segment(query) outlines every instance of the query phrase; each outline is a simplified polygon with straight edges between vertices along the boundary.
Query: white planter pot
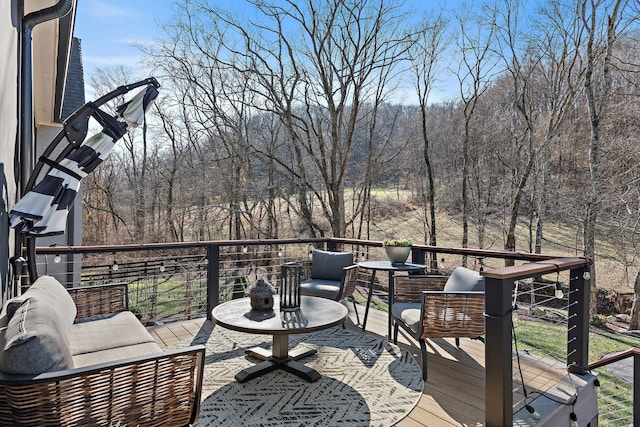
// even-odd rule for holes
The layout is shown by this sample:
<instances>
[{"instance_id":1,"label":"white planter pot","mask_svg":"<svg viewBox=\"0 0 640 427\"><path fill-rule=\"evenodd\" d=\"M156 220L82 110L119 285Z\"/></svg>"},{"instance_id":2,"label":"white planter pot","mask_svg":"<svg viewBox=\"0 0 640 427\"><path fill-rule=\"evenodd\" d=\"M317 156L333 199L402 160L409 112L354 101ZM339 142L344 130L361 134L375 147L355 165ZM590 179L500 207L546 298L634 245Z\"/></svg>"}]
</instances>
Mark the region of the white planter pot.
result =
<instances>
[{"instance_id":1,"label":"white planter pot","mask_svg":"<svg viewBox=\"0 0 640 427\"><path fill-rule=\"evenodd\" d=\"M404 264L408 258L411 251L411 246L385 246L386 254L389 260L393 264Z\"/></svg>"}]
</instances>

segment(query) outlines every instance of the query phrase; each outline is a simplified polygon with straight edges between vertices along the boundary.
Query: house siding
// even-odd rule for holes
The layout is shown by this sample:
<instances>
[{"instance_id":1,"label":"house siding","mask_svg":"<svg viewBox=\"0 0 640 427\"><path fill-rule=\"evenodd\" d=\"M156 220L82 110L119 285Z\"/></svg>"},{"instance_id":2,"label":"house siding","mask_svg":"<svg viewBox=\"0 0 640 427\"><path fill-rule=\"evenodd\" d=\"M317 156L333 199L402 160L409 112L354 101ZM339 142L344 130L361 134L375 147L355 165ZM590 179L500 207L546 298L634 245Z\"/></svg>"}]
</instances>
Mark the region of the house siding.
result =
<instances>
[{"instance_id":1,"label":"house siding","mask_svg":"<svg viewBox=\"0 0 640 427\"><path fill-rule=\"evenodd\" d=\"M0 215L1 220L0 233L0 282L3 302L10 291L10 276L9 259L13 256L14 248L14 233L10 229L8 221L8 212L15 203L16 193L15 165L14 161L18 127L18 84L19 54L18 50L20 14L18 8L18 1L0 1L0 50L3 65L0 69L0 177L1 190Z\"/></svg>"},{"instance_id":2,"label":"house siding","mask_svg":"<svg viewBox=\"0 0 640 427\"><path fill-rule=\"evenodd\" d=\"M20 172L18 143L21 117L20 104L20 61L21 57L20 42L22 31L22 23L25 13L43 9L52 4L46 0L34 0L26 4L21 0L0 0L0 53L3 65L0 69L0 211L0 299L2 303L8 298L19 292L17 283L13 283L10 261L16 252L15 233L9 226L9 212L17 201L19 189L19 176ZM36 120L34 136L37 142L37 151L41 151L62 128L60 117L54 117L56 100L61 103L63 90L62 85L54 85L49 77L67 70L67 54L73 28L73 11L67 17L53 22L48 22L37 25L33 40L34 67L33 78L34 107L39 107L40 115L34 114ZM74 110L84 102L84 81L76 75L68 108ZM75 70L82 73L79 43L76 50L76 59ZM48 47L53 37L56 48L53 57ZM60 34L67 34L61 41ZM59 77L66 80L66 74ZM69 241L77 243L78 238ZM30 9L23 11L23 6Z\"/></svg>"},{"instance_id":3,"label":"house siding","mask_svg":"<svg viewBox=\"0 0 640 427\"><path fill-rule=\"evenodd\" d=\"M73 38L71 47L69 64L67 74L62 110L62 119L67 120L68 116L80 107L85 104L85 93L84 74L82 60L82 49L81 40L77 38Z\"/></svg>"},{"instance_id":4,"label":"house siding","mask_svg":"<svg viewBox=\"0 0 640 427\"><path fill-rule=\"evenodd\" d=\"M70 58L67 72L64 96L62 106L62 114L61 121L66 120L72 113L85 104L84 83L81 48L81 41L73 37L70 53ZM64 246L76 246L82 244L82 182L76 198L76 202L71 209L67 218L67 229L63 235L37 238L36 246L49 246L53 245ZM46 273L55 277L62 283L80 283L81 256L73 255L63 255L61 263L53 263L51 258L44 255L39 255L36 262L41 266L46 265ZM37 156L41 154L62 129L62 126L55 126L39 125L37 131Z\"/></svg>"}]
</instances>

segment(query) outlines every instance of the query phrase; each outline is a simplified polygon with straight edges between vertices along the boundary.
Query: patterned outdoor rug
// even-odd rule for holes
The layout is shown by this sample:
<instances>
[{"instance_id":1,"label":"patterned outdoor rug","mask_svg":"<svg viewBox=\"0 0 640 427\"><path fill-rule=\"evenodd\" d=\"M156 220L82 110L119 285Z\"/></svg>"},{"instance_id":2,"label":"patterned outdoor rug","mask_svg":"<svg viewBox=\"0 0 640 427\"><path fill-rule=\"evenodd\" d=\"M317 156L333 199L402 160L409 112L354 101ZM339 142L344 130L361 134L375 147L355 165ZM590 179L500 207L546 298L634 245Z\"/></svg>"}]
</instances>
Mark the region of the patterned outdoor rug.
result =
<instances>
[{"instance_id":1,"label":"patterned outdoor rug","mask_svg":"<svg viewBox=\"0 0 640 427\"><path fill-rule=\"evenodd\" d=\"M240 384L233 379L237 372L254 364L257 360L246 356L243 350L258 345L266 348L271 346L271 336L239 333L216 326L211 333L198 335L193 341L182 345L206 343L206 359L203 388L203 400L198 426L391 426L406 416L418 403L424 386L419 365L409 352L384 340L366 334L337 327L311 334L291 335L290 348L301 342L308 347L317 349L318 353L299 361L317 370L323 376L316 382L310 383L280 369Z\"/></svg>"}]
</instances>

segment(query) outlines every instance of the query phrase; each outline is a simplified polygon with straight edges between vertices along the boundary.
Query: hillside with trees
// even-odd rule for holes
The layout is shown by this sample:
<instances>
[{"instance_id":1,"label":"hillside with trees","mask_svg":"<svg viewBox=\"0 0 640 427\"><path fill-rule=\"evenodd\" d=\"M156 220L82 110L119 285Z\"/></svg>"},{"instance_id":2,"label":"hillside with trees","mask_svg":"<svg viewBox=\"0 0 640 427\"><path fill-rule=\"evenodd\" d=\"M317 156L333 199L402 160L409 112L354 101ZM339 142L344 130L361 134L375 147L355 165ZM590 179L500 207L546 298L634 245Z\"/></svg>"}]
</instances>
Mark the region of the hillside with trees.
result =
<instances>
[{"instance_id":1,"label":"hillside with trees","mask_svg":"<svg viewBox=\"0 0 640 427\"><path fill-rule=\"evenodd\" d=\"M619 0L522 2L505 0L461 10L437 10L425 17L415 17L404 2L392 0L316 1L247 1L252 13L245 17L203 0L177 1L175 19L163 26L166 37L152 46L141 46L150 72L164 87L145 128L128 134L118 152L85 181L84 197L84 244L330 236L380 239L400 233L418 243L524 251L595 257L591 283L604 286L613 265L623 286L632 287L637 270L640 205L640 62L637 2ZM105 92L131 78L131 70L116 65L88 77L96 93ZM446 84L453 95L445 99L433 99L433 93ZM381 188L399 193L381 196ZM596 279L597 268L606 279Z\"/></svg>"}]
</instances>

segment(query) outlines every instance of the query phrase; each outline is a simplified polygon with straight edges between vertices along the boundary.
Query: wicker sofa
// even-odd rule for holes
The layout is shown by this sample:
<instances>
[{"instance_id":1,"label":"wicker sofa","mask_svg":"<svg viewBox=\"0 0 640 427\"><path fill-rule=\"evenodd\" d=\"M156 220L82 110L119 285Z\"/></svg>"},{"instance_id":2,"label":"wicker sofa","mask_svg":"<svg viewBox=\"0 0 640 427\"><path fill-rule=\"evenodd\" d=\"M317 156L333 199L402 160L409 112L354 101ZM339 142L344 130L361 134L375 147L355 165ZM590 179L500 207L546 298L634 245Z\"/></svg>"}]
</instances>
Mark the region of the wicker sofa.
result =
<instances>
[{"instance_id":1,"label":"wicker sofa","mask_svg":"<svg viewBox=\"0 0 640 427\"><path fill-rule=\"evenodd\" d=\"M182 349L162 351L145 328L127 308L127 285L115 285L66 289L53 277L43 275L21 296L8 301L3 308L0 319L0 425L33 426L74 426L78 425L125 426L185 426L196 422L199 414L204 356L204 346L192 346Z\"/></svg>"}]
</instances>

